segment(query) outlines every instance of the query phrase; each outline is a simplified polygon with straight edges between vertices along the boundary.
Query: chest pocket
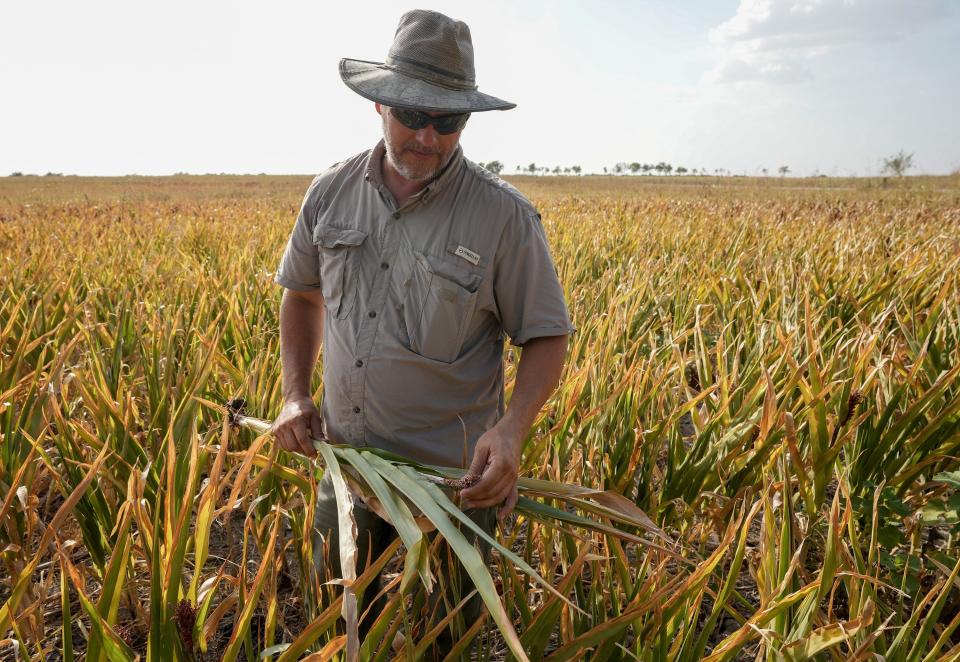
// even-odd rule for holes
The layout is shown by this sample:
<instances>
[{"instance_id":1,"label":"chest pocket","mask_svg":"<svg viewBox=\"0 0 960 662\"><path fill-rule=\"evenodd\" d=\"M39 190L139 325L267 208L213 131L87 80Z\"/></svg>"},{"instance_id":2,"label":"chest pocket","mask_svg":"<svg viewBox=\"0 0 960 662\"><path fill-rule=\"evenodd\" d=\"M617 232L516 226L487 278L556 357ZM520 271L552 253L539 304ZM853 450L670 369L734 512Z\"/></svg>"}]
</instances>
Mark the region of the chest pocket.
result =
<instances>
[{"instance_id":1,"label":"chest pocket","mask_svg":"<svg viewBox=\"0 0 960 662\"><path fill-rule=\"evenodd\" d=\"M403 310L403 317L412 351L434 360L451 363L458 358L470 323L476 308L479 286L483 275L415 251L414 262L409 280Z\"/></svg>"},{"instance_id":2,"label":"chest pocket","mask_svg":"<svg viewBox=\"0 0 960 662\"><path fill-rule=\"evenodd\" d=\"M360 248L367 237L366 233L353 229L346 229L325 225L318 225L314 231L314 241L319 251L321 290L327 310L339 320L348 316L357 299L359 286Z\"/></svg>"}]
</instances>

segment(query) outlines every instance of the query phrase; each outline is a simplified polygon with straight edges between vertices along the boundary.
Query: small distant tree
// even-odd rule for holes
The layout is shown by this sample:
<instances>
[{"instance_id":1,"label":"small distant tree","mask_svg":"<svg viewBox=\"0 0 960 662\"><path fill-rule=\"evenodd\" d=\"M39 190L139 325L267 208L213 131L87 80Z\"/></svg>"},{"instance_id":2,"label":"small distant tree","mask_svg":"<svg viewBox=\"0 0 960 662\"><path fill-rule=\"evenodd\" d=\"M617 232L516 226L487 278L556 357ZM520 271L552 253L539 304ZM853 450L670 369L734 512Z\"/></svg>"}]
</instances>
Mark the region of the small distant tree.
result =
<instances>
[{"instance_id":1,"label":"small distant tree","mask_svg":"<svg viewBox=\"0 0 960 662\"><path fill-rule=\"evenodd\" d=\"M23 176L23 173L20 171L16 171L14 172L13 172L8 176L13 177L19 177Z\"/></svg>"},{"instance_id":2,"label":"small distant tree","mask_svg":"<svg viewBox=\"0 0 960 662\"><path fill-rule=\"evenodd\" d=\"M608 174L608 169L605 165L603 168L603 170L604 174Z\"/></svg>"},{"instance_id":3,"label":"small distant tree","mask_svg":"<svg viewBox=\"0 0 960 662\"><path fill-rule=\"evenodd\" d=\"M640 167L645 175L648 175L655 167L653 164L645 163Z\"/></svg>"},{"instance_id":4,"label":"small distant tree","mask_svg":"<svg viewBox=\"0 0 960 662\"><path fill-rule=\"evenodd\" d=\"M625 170L626 164L622 162L619 162L614 165L614 173L618 175L622 174Z\"/></svg>"},{"instance_id":5,"label":"small distant tree","mask_svg":"<svg viewBox=\"0 0 960 662\"><path fill-rule=\"evenodd\" d=\"M495 174L500 174L504 168L503 163L497 160L486 163L482 166L489 171Z\"/></svg>"},{"instance_id":6,"label":"small distant tree","mask_svg":"<svg viewBox=\"0 0 960 662\"><path fill-rule=\"evenodd\" d=\"M899 177L903 177L908 170L914 167L913 159L914 153L908 154L901 150L896 154L883 159L883 172Z\"/></svg>"},{"instance_id":7,"label":"small distant tree","mask_svg":"<svg viewBox=\"0 0 960 662\"><path fill-rule=\"evenodd\" d=\"M681 166L676 168L676 173L679 175L684 175L688 172L687 168Z\"/></svg>"},{"instance_id":8,"label":"small distant tree","mask_svg":"<svg viewBox=\"0 0 960 662\"><path fill-rule=\"evenodd\" d=\"M765 167L761 169L761 172L764 177L768 176L768 169Z\"/></svg>"},{"instance_id":9,"label":"small distant tree","mask_svg":"<svg viewBox=\"0 0 960 662\"><path fill-rule=\"evenodd\" d=\"M789 166L785 165L783 165L778 168L778 171L781 177L785 176L785 175L789 174L790 170Z\"/></svg>"},{"instance_id":10,"label":"small distant tree","mask_svg":"<svg viewBox=\"0 0 960 662\"><path fill-rule=\"evenodd\" d=\"M640 171L642 166L639 162L633 162L629 164L629 168L631 172L631 173L636 174Z\"/></svg>"},{"instance_id":11,"label":"small distant tree","mask_svg":"<svg viewBox=\"0 0 960 662\"><path fill-rule=\"evenodd\" d=\"M571 169L575 175L580 175L582 170L580 165L575 165L571 167Z\"/></svg>"},{"instance_id":12,"label":"small distant tree","mask_svg":"<svg viewBox=\"0 0 960 662\"><path fill-rule=\"evenodd\" d=\"M527 171L532 175L537 173L538 172L538 168L535 163L531 162L527 167Z\"/></svg>"}]
</instances>

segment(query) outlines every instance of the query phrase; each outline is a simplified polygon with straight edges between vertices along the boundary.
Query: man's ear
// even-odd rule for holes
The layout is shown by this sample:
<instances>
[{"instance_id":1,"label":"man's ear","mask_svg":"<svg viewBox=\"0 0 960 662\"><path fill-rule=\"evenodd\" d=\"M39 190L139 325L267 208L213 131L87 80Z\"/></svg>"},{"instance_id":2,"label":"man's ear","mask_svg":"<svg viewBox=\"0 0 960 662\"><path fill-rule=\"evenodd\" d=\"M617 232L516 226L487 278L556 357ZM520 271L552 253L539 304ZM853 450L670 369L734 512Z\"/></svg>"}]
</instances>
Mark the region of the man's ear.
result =
<instances>
[{"instance_id":1,"label":"man's ear","mask_svg":"<svg viewBox=\"0 0 960 662\"><path fill-rule=\"evenodd\" d=\"M382 108L380 103L379 102L375 102L375 109L377 113L377 114L382 116Z\"/></svg>"}]
</instances>

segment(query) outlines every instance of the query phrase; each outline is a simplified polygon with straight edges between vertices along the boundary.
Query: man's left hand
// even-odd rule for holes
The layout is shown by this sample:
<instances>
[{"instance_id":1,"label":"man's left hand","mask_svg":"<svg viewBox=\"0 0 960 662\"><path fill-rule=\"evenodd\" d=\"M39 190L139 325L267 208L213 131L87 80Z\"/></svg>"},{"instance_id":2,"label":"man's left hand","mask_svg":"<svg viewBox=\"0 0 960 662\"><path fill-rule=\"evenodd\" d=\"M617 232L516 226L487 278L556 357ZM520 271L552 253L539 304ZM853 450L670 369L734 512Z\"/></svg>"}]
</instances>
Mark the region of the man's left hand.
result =
<instances>
[{"instance_id":1,"label":"man's left hand","mask_svg":"<svg viewBox=\"0 0 960 662\"><path fill-rule=\"evenodd\" d=\"M508 430L502 421L478 438L471 465L467 475L480 477L480 481L471 487L461 491L463 508L480 508L502 505L498 512L498 517L503 518L510 514L518 501L517 483L524 436Z\"/></svg>"}]
</instances>

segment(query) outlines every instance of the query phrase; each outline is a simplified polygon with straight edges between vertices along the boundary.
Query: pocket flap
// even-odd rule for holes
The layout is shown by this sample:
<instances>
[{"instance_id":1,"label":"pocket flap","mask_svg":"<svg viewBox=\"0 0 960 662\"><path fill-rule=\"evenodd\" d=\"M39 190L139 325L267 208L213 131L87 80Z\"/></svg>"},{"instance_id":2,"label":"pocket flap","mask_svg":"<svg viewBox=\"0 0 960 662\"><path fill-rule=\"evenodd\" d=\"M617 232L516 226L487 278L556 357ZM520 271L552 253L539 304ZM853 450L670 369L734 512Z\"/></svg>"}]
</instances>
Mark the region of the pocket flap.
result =
<instances>
[{"instance_id":1,"label":"pocket flap","mask_svg":"<svg viewBox=\"0 0 960 662\"><path fill-rule=\"evenodd\" d=\"M360 246L367 237L367 234L359 230L353 229L345 229L327 225L318 225L314 231L314 243L326 248L334 248L352 246Z\"/></svg>"},{"instance_id":2,"label":"pocket flap","mask_svg":"<svg viewBox=\"0 0 960 662\"><path fill-rule=\"evenodd\" d=\"M471 293L476 292L482 280L482 273L464 267L458 264L448 262L442 259L417 253L415 254L417 261L422 263L425 269L434 275L451 282Z\"/></svg>"}]
</instances>

